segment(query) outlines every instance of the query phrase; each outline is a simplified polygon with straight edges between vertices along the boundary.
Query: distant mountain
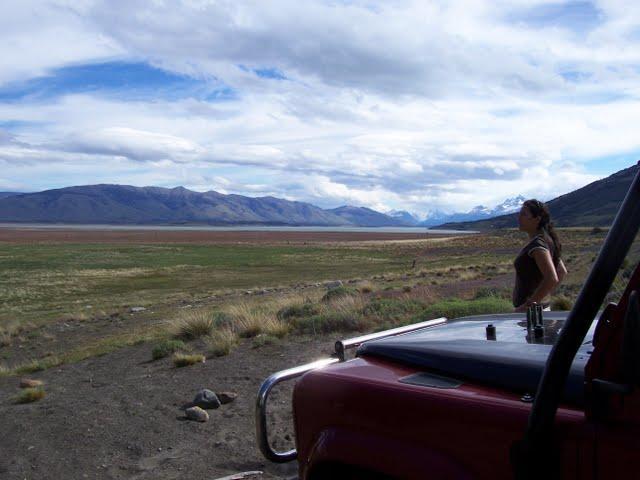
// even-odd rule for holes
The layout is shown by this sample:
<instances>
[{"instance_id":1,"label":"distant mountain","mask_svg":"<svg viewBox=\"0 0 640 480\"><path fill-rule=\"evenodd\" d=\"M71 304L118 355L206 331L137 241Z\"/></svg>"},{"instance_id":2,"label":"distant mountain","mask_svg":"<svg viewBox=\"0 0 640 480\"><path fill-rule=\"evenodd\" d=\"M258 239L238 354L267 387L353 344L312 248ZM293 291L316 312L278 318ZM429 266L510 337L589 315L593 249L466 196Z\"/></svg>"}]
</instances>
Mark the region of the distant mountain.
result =
<instances>
[{"instance_id":1,"label":"distant mountain","mask_svg":"<svg viewBox=\"0 0 640 480\"><path fill-rule=\"evenodd\" d=\"M554 223L558 226L607 226L612 223L633 179L638 171L638 164L599 180L579 189L546 202L550 210ZM517 220L515 215L511 214L473 222L449 223L438 226L442 228L482 230L498 228L517 227Z\"/></svg>"},{"instance_id":2,"label":"distant mountain","mask_svg":"<svg viewBox=\"0 0 640 480\"><path fill-rule=\"evenodd\" d=\"M21 194L20 192L0 192L0 199Z\"/></svg>"},{"instance_id":3,"label":"distant mountain","mask_svg":"<svg viewBox=\"0 0 640 480\"><path fill-rule=\"evenodd\" d=\"M439 226L453 222L466 222L489 218L508 213L518 211L525 198L521 196L516 197L507 199L502 203L491 209L482 205L474 207L470 212L460 213L446 214L437 211L433 214L429 215L427 219L419 223L419 225L428 227Z\"/></svg>"},{"instance_id":4,"label":"distant mountain","mask_svg":"<svg viewBox=\"0 0 640 480\"><path fill-rule=\"evenodd\" d=\"M382 213L363 207L343 206L334 209L326 210L329 212L343 219L350 224L355 225L369 227L392 226L406 226L405 224L398 220Z\"/></svg>"},{"instance_id":5,"label":"distant mountain","mask_svg":"<svg viewBox=\"0 0 640 480\"><path fill-rule=\"evenodd\" d=\"M419 218L418 218L413 214L406 211L401 211L393 210L385 213L386 215L403 223L409 226L417 226L420 222Z\"/></svg>"},{"instance_id":6,"label":"distant mountain","mask_svg":"<svg viewBox=\"0 0 640 480\"><path fill-rule=\"evenodd\" d=\"M118 185L92 185L62 188L35 193L15 195L0 199L0 222L94 224L200 224L223 225L245 224L337 226L342 225L367 226L398 226L403 224L397 220L369 209L345 206L332 210L325 210L307 203L291 201L270 197L251 198L239 195L227 195L212 191L201 193L179 187L171 189L155 187L138 187Z\"/></svg>"}]
</instances>

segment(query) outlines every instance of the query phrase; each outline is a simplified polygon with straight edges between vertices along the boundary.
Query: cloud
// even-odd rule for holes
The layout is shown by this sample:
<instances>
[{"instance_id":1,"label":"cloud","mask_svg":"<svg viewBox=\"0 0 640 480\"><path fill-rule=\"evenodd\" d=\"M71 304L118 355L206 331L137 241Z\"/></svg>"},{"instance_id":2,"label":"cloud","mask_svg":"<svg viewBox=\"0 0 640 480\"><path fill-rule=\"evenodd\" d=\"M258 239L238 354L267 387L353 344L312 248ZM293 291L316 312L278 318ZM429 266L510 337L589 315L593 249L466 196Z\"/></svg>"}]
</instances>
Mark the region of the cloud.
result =
<instances>
[{"instance_id":1,"label":"cloud","mask_svg":"<svg viewBox=\"0 0 640 480\"><path fill-rule=\"evenodd\" d=\"M518 194L550 198L597 179L589 167L600 158L640 154L640 141L634 126L640 121L639 50L640 8L612 1L551 3L547 1L367 2L296 2L288 0L233 2L104 2L89 0L80 2L23 3L0 7L0 120L0 162L11 167L5 181L42 188L79 183L115 182L140 185L183 186L255 195L268 195L311 201L329 207L347 203L383 209L400 208L420 212L431 210L467 210L478 204L493 205Z\"/></svg>"}]
</instances>

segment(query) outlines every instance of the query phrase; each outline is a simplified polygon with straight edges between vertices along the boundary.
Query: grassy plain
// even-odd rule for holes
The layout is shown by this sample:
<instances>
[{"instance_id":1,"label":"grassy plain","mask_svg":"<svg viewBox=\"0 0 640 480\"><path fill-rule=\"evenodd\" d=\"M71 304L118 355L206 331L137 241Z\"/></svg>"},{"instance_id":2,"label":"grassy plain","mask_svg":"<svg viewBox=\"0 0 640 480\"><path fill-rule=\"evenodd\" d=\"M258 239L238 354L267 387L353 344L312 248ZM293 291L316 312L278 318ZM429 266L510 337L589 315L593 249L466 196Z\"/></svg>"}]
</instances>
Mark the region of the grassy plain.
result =
<instances>
[{"instance_id":1,"label":"grassy plain","mask_svg":"<svg viewBox=\"0 0 640 480\"><path fill-rule=\"evenodd\" d=\"M290 334L311 334L335 331L372 331L433 316L454 316L508 310L513 258L525 240L520 232L506 230L484 235L369 242L294 242L223 244L155 243L76 243L72 242L0 243L0 367L5 371L26 372L100 355L126 345L147 341L166 342L173 338L194 340L184 335L184 328L203 328L210 355L224 354L242 338L253 337L256 346L275 342ZM577 294L607 232L581 229L561 230L565 261L570 273L558 292L570 303ZM323 281L343 280L346 294L334 299L327 299ZM626 265L636 265L640 253L637 242ZM146 311L132 312L131 307L146 307ZM195 318L206 325L189 324ZM624 284L623 277L615 288L620 290Z\"/></svg>"}]
</instances>

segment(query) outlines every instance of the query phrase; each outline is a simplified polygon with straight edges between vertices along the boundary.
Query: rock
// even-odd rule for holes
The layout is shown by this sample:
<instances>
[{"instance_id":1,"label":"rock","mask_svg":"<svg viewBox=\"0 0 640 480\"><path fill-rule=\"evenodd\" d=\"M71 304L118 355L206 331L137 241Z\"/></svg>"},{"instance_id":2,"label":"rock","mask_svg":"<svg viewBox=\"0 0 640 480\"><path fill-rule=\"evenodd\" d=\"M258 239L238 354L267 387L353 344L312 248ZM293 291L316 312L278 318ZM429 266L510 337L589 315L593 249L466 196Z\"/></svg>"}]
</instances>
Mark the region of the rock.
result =
<instances>
[{"instance_id":1,"label":"rock","mask_svg":"<svg viewBox=\"0 0 640 480\"><path fill-rule=\"evenodd\" d=\"M130 309L130 313L137 313L145 311L147 309L144 307L139 306L137 307L131 307Z\"/></svg>"},{"instance_id":2,"label":"rock","mask_svg":"<svg viewBox=\"0 0 640 480\"><path fill-rule=\"evenodd\" d=\"M191 405L200 407L204 409L217 409L221 404L220 400L215 393L207 389L203 389L197 393Z\"/></svg>"},{"instance_id":3,"label":"rock","mask_svg":"<svg viewBox=\"0 0 640 480\"><path fill-rule=\"evenodd\" d=\"M43 382L40 380L31 379L27 378L24 378L20 380L20 388L34 388L39 387L43 385Z\"/></svg>"},{"instance_id":4,"label":"rock","mask_svg":"<svg viewBox=\"0 0 640 480\"><path fill-rule=\"evenodd\" d=\"M209 420L209 414L204 410L198 406L194 406L189 408L185 410L185 414L187 419L196 421L201 422L205 422Z\"/></svg>"},{"instance_id":5,"label":"rock","mask_svg":"<svg viewBox=\"0 0 640 480\"><path fill-rule=\"evenodd\" d=\"M335 280L337 281L326 282L325 281L324 286L329 290L344 286L341 280Z\"/></svg>"},{"instance_id":6,"label":"rock","mask_svg":"<svg viewBox=\"0 0 640 480\"><path fill-rule=\"evenodd\" d=\"M237 393L233 392L221 392L216 394L218 399L222 405L230 403L234 401L237 397Z\"/></svg>"}]
</instances>

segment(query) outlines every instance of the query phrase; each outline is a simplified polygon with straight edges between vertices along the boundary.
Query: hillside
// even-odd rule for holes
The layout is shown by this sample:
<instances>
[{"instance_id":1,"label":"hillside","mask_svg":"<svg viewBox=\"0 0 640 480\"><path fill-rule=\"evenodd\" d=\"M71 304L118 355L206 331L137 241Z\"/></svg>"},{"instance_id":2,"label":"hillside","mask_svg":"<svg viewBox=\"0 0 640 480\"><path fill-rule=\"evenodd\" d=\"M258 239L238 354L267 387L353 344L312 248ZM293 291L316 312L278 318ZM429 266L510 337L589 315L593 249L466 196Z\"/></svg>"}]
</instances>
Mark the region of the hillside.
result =
<instances>
[{"instance_id":1,"label":"hillside","mask_svg":"<svg viewBox=\"0 0 640 480\"><path fill-rule=\"evenodd\" d=\"M212 191L201 193L179 187L171 189L155 187L138 187L118 185L88 185L63 188L28 194L22 194L0 198L0 222L35 223L102 224L156 224L263 225L368 226L399 226L405 224L386 215L367 209L351 207L343 207L333 210L324 210L311 204L268 197L252 198L239 195L227 195Z\"/></svg>"},{"instance_id":2,"label":"hillside","mask_svg":"<svg viewBox=\"0 0 640 480\"><path fill-rule=\"evenodd\" d=\"M579 189L556 198L547 202L553 219L556 225L561 227L578 226L607 226L611 224L626 193L633 179L638 171L638 164L610 176L587 185ZM516 227L517 225L516 215L512 213L478 221L468 222L452 222L443 224L435 228L469 230L481 230Z\"/></svg>"}]
</instances>

